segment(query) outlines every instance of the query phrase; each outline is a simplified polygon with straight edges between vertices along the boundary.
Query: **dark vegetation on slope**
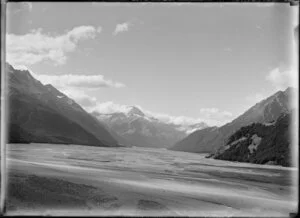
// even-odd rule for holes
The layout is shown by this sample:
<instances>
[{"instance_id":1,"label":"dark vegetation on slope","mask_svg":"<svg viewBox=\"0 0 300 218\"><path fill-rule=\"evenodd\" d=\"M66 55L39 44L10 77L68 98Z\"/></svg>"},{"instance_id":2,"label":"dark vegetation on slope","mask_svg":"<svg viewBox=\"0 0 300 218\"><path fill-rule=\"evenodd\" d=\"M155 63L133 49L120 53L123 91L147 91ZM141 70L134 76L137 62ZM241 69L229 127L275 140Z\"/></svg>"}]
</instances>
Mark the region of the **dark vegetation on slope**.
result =
<instances>
[{"instance_id":1,"label":"dark vegetation on slope","mask_svg":"<svg viewBox=\"0 0 300 218\"><path fill-rule=\"evenodd\" d=\"M233 145L228 149L218 153L215 155L215 159L229 160L230 161L247 162L261 164L265 164L271 161L273 164L285 166L292 166L291 156L290 151L290 116L289 114L282 114L277 120L275 124L268 126L258 123L254 123L248 126L243 127L229 137L227 145L245 136L247 139L237 143ZM248 147L252 142L251 136L253 136L255 134L262 139L256 150L254 150L252 154L249 151Z\"/></svg>"}]
</instances>

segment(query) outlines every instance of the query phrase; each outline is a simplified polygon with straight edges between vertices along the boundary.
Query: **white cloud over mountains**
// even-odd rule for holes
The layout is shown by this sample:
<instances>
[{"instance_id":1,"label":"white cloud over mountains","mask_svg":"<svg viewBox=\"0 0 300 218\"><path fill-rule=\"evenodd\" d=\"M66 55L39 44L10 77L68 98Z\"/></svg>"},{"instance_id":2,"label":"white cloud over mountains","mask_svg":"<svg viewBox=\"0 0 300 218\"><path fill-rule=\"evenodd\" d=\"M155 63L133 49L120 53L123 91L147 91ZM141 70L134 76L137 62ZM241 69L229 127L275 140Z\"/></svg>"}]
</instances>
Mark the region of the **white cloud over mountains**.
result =
<instances>
[{"instance_id":1,"label":"white cloud over mountains","mask_svg":"<svg viewBox=\"0 0 300 218\"><path fill-rule=\"evenodd\" d=\"M299 44L299 32L298 34L299 28L299 7L294 6L296 7L292 7L292 18L291 22L292 24L293 38L291 46L291 56L290 54L291 61L290 65L287 67L279 67L274 69L267 75L266 79L277 89L283 90L290 86L290 87L299 88L298 80L299 78L299 50L298 52Z\"/></svg>"},{"instance_id":2,"label":"white cloud over mountains","mask_svg":"<svg viewBox=\"0 0 300 218\"><path fill-rule=\"evenodd\" d=\"M296 20L292 20L294 34L293 32L294 37L292 43L291 51L290 60L291 63L287 66L280 66L270 71L266 77L266 80L270 82L276 90L283 90L289 87L299 88L298 80L299 78L299 62L298 43L299 37L297 27L299 25L298 16L297 16ZM299 15L299 9L293 12L295 12L295 14L293 15Z\"/></svg>"},{"instance_id":3,"label":"white cloud over mountains","mask_svg":"<svg viewBox=\"0 0 300 218\"><path fill-rule=\"evenodd\" d=\"M225 122L230 121L233 115L231 112L226 111L222 111L217 108L201 108L200 111L200 117L206 120L214 120L216 122Z\"/></svg>"},{"instance_id":4,"label":"white cloud over mountains","mask_svg":"<svg viewBox=\"0 0 300 218\"><path fill-rule=\"evenodd\" d=\"M255 93L246 97L246 101L247 100L253 104L258 102L266 98L275 92L280 90L283 91L288 87L292 87L298 89L299 87L299 65L298 58L299 60L298 47L298 43L299 38L297 26L299 25L298 16L299 18L299 10L297 7L293 7L293 16L292 23L294 34L294 40L292 41L291 58L289 66L280 66L274 69L267 73L265 80L271 84L274 90L267 92L266 90ZM293 101L297 101L297 98L294 98Z\"/></svg>"},{"instance_id":5,"label":"white cloud over mountains","mask_svg":"<svg viewBox=\"0 0 300 218\"><path fill-rule=\"evenodd\" d=\"M230 121L232 117L231 113L214 108L210 108L200 109L200 113L198 118L189 117L185 116L173 116L166 114L162 113L158 113L147 110L138 105L133 105L138 108L142 111L148 116L153 117L166 123L170 123L175 125L186 126L198 124L204 122L211 126L217 125L218 126L222 125ZM119 112L128 113L131 108L127 105L123 105L119 104L109 101L110 102L97 103L93 106L82 106L89 111L96 111L103 114L107 114Z\"/></svg>"},{"instance_id":6,"label":"white cloud over mountains","mask_svg":"<svg viewBox=\"0 0 300 218\"><path fill-rule=\"evenodd\" d=\"M80 105L84 108L92 107L96 105L97 104L97 100L96 98L91 96L86 93L84 89L76 89L74 88L64 87L59 89L61 90L60 91L67 95L70 98L74 100Z\"/></svg>"},{"instance_id":7,"label":"white cloud over mountains","mask_svg":"<svg viewBox=\"0 0 300 218\"><path fill-rule=\"evenodd\" d=\"M14 65L31 65L45 60L49 60L58 65L66 63L67 57L67 53L74 52L79 42L83 40L94 39L98 33L100 33L103 28L99 27L96 28L92 26L78 26L67 32L63 34L54 36L48 33L43 33L41 29L32 30L31 32L24 35L6 34L6 55L7 61Z\"/></svg>"},{"instance_id":8,"label":"white cloud over mountains","mask_svg":"<svg viewBox=\"0 0 300 218\"><path fill-rule=\"evenodd\" d=\"M145 110L142 110L147 114L148 114L158 119L168 123L172 123L176 125L180 125L185 126L197 124L203 122L209 125L210 126L220 126L232 120L232 115L231 113L226 111L222 111L216 108L204 108L200 109L199 114L197 118L184 116L173 116L166 114L157 113Z\"/></svg>"},{"instance_id":9,"label":"white cloud over mountains","mask_svg":"<svg viewBox=\"0 0 300 218\"><path fill-rule=\"evenodd\" d=\"M21 70L25 70L29 71L34 78L38 80L45 85L50 84L74 100L83 107L87 109L91 107L95 107L97 104L97 99L94 97L86 93L86 91L95 89L104 88L120 88L127 87L123 83L117 82L107 79L102 75L83 75L71 74L55 75L41 74L37 74L24 65L13 65L14 69Z\"/></svg>"},{"instance_id":10,"label":"white cloud over mountains","mask_svg":"<svg viewBox=\"0 0 300 218\"><path fill-rule=\"evenodd\" d=\"M118 104L111 102L113 101L107 101L109 102L100 103L96 104L91 110L95 110L100 113L107 114L115 113L119 112L123 113L127 113L129 112L131 108L129 106L125 105ZM135 106L139 108L141 107L137 106Z\"/></svg>"},{"instance_id":11,"label":"white cloud over mountains","mask_svg":"<svg viewBox=\"0 0 300 218\"><path fill-rule=\"evenodd\" d=\"M88 110L88 109L97 105L97 99L87 93L88 90L92 90L102 88L121 88L126 87L125 84L107 79L102 75L93 75L71 74L56 75L40 74L36 74L23 65L14 66L15 69L26 70L30 71L30 72L34 77L45 85L49 83L65 94L69 97L73 99L80 105L84 108Z\"/></svg>"},{"instance_id":12,"label":"white cloud over mountains","mask_svg":"<svg viewBox=\"0 0 300 218\"><path fill-rule=\"evenodd\" d=\"M266 76L266 80L270 82L277 90L283 90L287 88L288 87L297 87L297 81L298 81L297 77L297 73L296 69L284 70L280 70L279 68L275 68Z\"/></svg>"},{"instance_id":13,"label":"white cloud over mountains","mask_svg":"<svg viewBox=\"0 0 300 218\"><path fill-rule=\"evenodd\" d=\"M75 74L53 75L48 75L42 74L44 75L35 75L35 77L43 83L46 84L51 84L58 88L84 88L88 89L109 88L121 88L126 86L123 83L115 82L111 80L107 79L102 75L79 75Z\"/></svg>"}]
</instances>

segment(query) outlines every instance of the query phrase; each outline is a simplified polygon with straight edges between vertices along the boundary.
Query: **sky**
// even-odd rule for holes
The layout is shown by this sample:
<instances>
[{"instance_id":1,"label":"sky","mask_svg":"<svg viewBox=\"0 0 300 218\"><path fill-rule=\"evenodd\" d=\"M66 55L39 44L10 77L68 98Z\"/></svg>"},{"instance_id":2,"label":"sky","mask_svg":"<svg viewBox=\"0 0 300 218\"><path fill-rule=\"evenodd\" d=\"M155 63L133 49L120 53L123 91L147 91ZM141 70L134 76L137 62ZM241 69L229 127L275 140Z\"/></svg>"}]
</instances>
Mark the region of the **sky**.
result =
<instances>
[{"instance_id":1,"label":"sky","mask_svg":"<svg viewBox=\"0 0 300 218\"><path fill-rule=\"evenodd\" d=\"M162 119L179 123L194 123L203 121L210 125L222 125L240 115L256 103L280 90L284 90L289 86L298 87L298 66L294 30L298 23L298 8L282 3L103 3L71 3L23 2L21 3L7 3L6 61L15 67L29 69L32 74L44 84L50 83L76 101L89 112L96 110L105 113L122 111L125 105L136 105L146 112Z\"/></svg>"}]
</instances>

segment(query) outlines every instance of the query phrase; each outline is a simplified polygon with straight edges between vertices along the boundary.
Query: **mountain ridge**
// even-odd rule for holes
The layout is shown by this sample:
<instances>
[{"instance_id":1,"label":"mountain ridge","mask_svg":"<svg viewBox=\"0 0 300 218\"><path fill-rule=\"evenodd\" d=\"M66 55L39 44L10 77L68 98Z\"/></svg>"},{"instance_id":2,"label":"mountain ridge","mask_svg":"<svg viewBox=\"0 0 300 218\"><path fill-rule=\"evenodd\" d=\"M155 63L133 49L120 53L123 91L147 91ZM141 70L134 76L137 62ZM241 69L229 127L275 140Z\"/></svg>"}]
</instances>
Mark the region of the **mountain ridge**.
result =
<instances>
[{"instance_id":1,"label":"mountain ridge","mask_svg":"<svg viewBox=\"0 0 300 218\"><path fill-rule=\"evenodd\" d=\"M178 140L186 136L187 135L184 129L179 129L183 127L182 126L171 123L164 122L158 119L153 116L147 115L140 109L134 106L128 106L122 111L110 113L101 113L97 111L91 112L99 121L106 125L110 129L118 134L119 136L127 141L126 143L134 146L149 147L165 148L170 146ZM203 121L202 123L192 124L188 127L200 129L208 127Z\"/></svg>"},{"instance_id":2,"label":"mountain ridge","mask_svg":"<svg viewBox=\"0 0 300 218\"><path fill-rule=\"evenodd\" d=\"M36 137L32 137L31 141L41 137L42 129L45 136L42 137L44 141L57 142L56 137L64 137L64 135L55 130L54 126L66 134L69 134L68 138L76 138L76 142L80 143L103 146L116 146L118 143L104 127L94 117L89 114L79 105L75 101L56 89L54 86L48 84L44 85L33 77L28 70L18 70L14 68L8 63L6 63L6 71L8 76L9 114L9 128L10 132L18 133L17 129L21 130L25 135L25 132L31 132L27 135L33 135ZM50 120L39 123L43 120L47 120L49 116L56 117L56 122L65 121L60 124L65 126L65 130L63 130L56 124ZM17 138L10 134L9 134L9 139ZM58 95L63 95L63 98L59 98ZM25 122L21 119L27 119L28 122ZM83 138L77 137L78 133ZM73 130L75 132L69 131L67 129ZM37 128L37 124L39 124L39 129ZM35 107L31 107L31 105L35 105ZM52 138L51 134L55 134Z\"/></svg>"},{"instance_id":3,"label":"mountain ridge","mask_svg":"<svg viewBox=\"0 0 300 218\"><path fill-rule=\"evenodd\" d=\"M192 152L207 153L214 153L219 148L227 142L227 138L237 130L243 126L245 126L255 122L263 123L273 121L271 120L277 119L282 112L287 112L291 110L290 101L290 96L295 90L289 87L284 91L279 91L265 99L259 102L247 110L242 114L235 119L228 123L220 127L213 129L209 132L204 131L206 130L199 130L190 135L178 142L172 147L170 148L171 150Z\"/></svg>"}]
</instances>

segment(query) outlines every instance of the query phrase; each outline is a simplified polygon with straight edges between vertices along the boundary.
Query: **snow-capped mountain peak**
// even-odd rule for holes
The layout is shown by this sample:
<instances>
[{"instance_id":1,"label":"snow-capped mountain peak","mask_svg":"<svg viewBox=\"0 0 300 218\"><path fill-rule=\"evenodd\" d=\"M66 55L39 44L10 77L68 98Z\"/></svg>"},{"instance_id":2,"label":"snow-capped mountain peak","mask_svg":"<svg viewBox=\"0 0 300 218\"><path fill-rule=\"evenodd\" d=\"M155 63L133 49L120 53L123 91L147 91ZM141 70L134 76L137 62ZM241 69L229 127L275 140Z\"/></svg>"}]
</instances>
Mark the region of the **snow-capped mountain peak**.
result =
<instances>
[{"instance_id":1,"label":"snow-capped mountain peak","mask_svg":"<svg viewBox=\"0 0 300 218\"><path fill-rule=\"evenodd\" d=\"M128 106L129 110L127 114L130 115L134 115L145 116L145 114L138 108L134 106Z\"/></svg>"},{"instance_id":2,"label":"snow-capped mountain peak","mask_svg":"<svg viewBox=\"0 0 300 218\"><path fill-rule=\"evenodd\" d=\"M128 144L137 146L148 147L168 147L172 145L179 140L180 140L188 134L199 129L202 129L208 126L204 123L192 123L188 124L183 122L184 123L173 122L167 119L161 119L148 111L143 111L140 107L136 106L120 105L114 105L106 103L110 108L110 110L104 110L102 107L102 111L98 110L92 112L93 115L101 122L105 124L108 128L112 130L122 138L120 139L125 139ZM121 144L126 144L122 140Z\"/></svg>"}]
</instances>

